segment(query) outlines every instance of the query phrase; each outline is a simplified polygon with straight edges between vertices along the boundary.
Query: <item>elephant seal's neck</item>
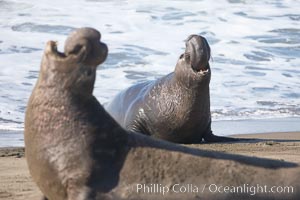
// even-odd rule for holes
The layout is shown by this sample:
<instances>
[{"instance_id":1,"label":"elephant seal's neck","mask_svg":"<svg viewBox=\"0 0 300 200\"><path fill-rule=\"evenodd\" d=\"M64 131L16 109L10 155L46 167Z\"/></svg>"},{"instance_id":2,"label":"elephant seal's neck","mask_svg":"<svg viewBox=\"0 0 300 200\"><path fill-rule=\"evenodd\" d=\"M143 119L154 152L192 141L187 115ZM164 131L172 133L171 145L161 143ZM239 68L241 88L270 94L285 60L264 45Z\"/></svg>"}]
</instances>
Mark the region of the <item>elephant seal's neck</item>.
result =
<instances>
[{"instance_id":1,"label":"elephant seal's neck","mask_svg":"<svg viewBox=\"0 0 300 200\"><path fill-rule=\"evenodd\" d=\"M209 85L211 77L211 72L209 67L206 72L196 72L180 64L180 62L178 62L175 69L173 78L176 83L180 84L181 87L187 89L191 91L197 92L202 91L209 91Z\"/></svg>"}]
</instances>

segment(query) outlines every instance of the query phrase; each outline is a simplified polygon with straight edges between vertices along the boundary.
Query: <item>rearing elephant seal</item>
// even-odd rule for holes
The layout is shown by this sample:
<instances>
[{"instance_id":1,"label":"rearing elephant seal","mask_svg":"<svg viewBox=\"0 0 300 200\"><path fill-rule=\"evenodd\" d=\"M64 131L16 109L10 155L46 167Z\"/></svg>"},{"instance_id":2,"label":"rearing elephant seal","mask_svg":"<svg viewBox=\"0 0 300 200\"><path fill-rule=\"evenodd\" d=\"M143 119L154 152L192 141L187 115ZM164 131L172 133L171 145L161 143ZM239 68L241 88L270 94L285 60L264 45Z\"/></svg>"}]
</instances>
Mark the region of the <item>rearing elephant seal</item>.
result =
<instances>
[{"instance_id":1,"label":"rearing elephant seal","mask_svg":"<svg viewBox=\"0 0 300 200\"><path fill-rule=\"evenodd\" d=\"M155 81L144 82L133 86L118 94L105 109L112 115L114 119L126 129L169 141L179 143L199 143L203 139L208 142L234 141L236 139L225 137L216 136L212 133L211 128L210 97L209 85L211 77L211 72L209 64L210 54L210 48L205 38L198 35L190 35L187 40L185 53L180 56L175 68L175 72L169 74Z\"/></svg>"},{"instance_id":2,"label":"rearing elephant seal","mask_svg":"<svg viewBox=\"0 0 300 200\"><path fill-rule=\"evenodd\" d=\"M293 198L299 197L300 184L299 180L300 174L299 168L293 168L296 164L277 161L192 149L164 141L160 141L143 135L127 132L113 120L92 94L96 71L96 66L105 60L107 53L107 46L100 42L100 32L90 28L81 28L70 35L66 42L64 53L58 53L55 42L48 42L43 57L39 77L28 103L25 120L25 151L29 169L32 177L44 195L44 199L53 200L142 200L164 199L168 200L183 199L187 200L208 199L249 199L251 194L245 193L222 193L210 192L209 184L236 186L246 183L250 186L258 184L279 185L290 185L294 187L294 193L277 194L263 193L255 195L255 199L282 199L286 197ZM184 192L182 187L190 187L189 191ZM202 189L206 183L207 188Z\"/></svg>"}]
</instances>

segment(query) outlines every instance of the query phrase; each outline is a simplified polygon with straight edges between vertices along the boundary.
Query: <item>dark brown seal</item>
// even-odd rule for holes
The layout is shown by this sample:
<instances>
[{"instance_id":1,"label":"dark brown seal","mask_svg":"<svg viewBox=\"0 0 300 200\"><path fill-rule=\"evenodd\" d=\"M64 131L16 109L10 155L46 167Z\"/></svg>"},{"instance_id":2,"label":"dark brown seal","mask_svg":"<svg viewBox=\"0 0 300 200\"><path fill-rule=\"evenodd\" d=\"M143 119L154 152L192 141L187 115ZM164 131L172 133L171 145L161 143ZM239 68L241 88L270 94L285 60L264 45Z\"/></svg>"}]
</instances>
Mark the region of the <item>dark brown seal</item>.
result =
<instances>
[{"instance_id":1,"label":"dark brown seal","mask_svg":"<svg viewBox=\"0 0 300 200\"><path fill-rule=\"evenodd\" d=\"M209 63L210 55L210 48L208 42L204 37L197 35L190 35L186 41L186 49L184 54L182 54L176 64L175 71L157 80L142 83L132 86L118 94L108 105L106 109L113 117L117 122L130 131L138 132L158 138L177 143L200 143L203 139L207 142L212 142L235 141L236 139L225 137L217 136L212 133L211 126L210 97L209 85L211 77L211 71Z\"/></svg>"},{"instance_id":2,"label":"dark brown seal","mask_svg":"<svg viewBox=\"0 0 300 200\"><path fill-rule=\"evenodd\" d=\"M48 200L115 200L126 199L130 200L175 199L240 199L253 197L246 193L224 193L221 186L238 186L245 183L253 187L257 184L282 185L292 185L295 189L293 193L277 194L262 193L255 195L255 199L281 199L285 197L296 197L299 192L299 168L294 168L295 164L277 161L232 155L214 152L192 149L164 141L160 141L140 134L130 133L121 128L103 108L92 94L96 71L96 66L104 61L107 53L107 46L100 42L100 33L90 28L79 29L68 38L64 53L58 53L55 42L48 42L45 51L38 80L29 100L25 120L25 146L28 165L32 177ZM216 186L220 188L216 193Z\"/></svg>"}]
</instances>

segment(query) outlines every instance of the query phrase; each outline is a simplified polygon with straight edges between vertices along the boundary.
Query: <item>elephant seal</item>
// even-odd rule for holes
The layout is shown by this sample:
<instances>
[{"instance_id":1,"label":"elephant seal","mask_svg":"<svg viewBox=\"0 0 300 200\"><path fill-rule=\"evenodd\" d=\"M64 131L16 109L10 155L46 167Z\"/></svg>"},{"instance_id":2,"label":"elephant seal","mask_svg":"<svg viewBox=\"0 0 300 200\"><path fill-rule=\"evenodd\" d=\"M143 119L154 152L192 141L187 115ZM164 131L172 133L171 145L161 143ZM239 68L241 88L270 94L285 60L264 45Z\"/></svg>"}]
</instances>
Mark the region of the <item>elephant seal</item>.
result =
<instances>
[{"instance_id":1,"label":"elephant seal","mask_svg":"<svg viewBox=\"0 0 300 200\"><path fill-rule=\"evenodd\" d=\"M250 186L258 184L269 184L292 185L296 190L292 193L278 194L262 193L255 195L255 199L281 199L285 197L292 198L299 194L299 168L295 164L272 160L262 159L194 149L126 131L108 114L92 94L95 78L96 66L104 61L108 51L106 45L100 42L100 33L94 29L88 28L81 28L72 33L66 41L64 53L57 52L56 43L51 41L47 43L41 65L39 77L28 103L25 119L25 154L31 175L47 200L126 200L179 199L193 200L200 199L244 199L252 197L247 193L215 193L215 184L237 186L246 183Z\"/></svg>"},{"instance_id":2,"label":"elephant seal","mask_svg":"<svg viewBox=\"0 0 300 200\"><path fill-rule=\"evenodd\" d=\"M236 141L237 139L225 137L217 136L212 133L211 126L210 97L209 85L211 77L211 71L209 63L210 55L210 48L208 42L204 37L197 35L191 35L187 38L185 52L180 57L176 64L175 71L157 80L141 83L133 86L121 92L107 105L106 109L116 121L128 130L141 133L165 140L177 143L200 143L203 139L207 142L219 142Z\"/></svg>"}]
</instances>

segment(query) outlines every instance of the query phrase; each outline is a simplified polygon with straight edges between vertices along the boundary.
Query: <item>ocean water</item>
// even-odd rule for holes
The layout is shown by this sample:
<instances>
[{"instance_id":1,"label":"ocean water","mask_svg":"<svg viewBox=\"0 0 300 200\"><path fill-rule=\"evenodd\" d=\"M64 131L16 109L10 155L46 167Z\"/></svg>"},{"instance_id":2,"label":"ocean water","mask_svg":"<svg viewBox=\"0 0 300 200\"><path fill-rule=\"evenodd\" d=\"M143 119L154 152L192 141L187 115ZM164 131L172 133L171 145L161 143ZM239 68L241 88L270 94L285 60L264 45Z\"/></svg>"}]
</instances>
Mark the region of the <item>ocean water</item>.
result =
<instances>
[{"instance_id":1,"label":"ocean water","mask_svg":"<svg viewBox=\"0 0 300 200\"><path fill-rule=\"evenodd\" d=\"M24 115L27 101L38 75L41 58L45 44L49 40L58 41L59 51L63 49L64 42L68 34L76 28L89 26L98 29L102 35L102 40L109 46L109 55L105 63L99 67L94 93L101 103L105 104L121 90L133 84L148 80L153 80L169 73L174 69L178 57L184 50L184 40L191 34L200 34L208 39L212 52L211 107L213 121L236 120L252 120L273 118L298 119L300 115L300 0L220 0L216 1L204 0L167 0L157 1L143 0L139 1L121 0L79 0L75 2L70 0L61 1L55 0L48 1L42 0L0 0L0 130L22 131L24 127ZM296 129L300 130L300 124Z\"/></svg>"}]
</instances>

